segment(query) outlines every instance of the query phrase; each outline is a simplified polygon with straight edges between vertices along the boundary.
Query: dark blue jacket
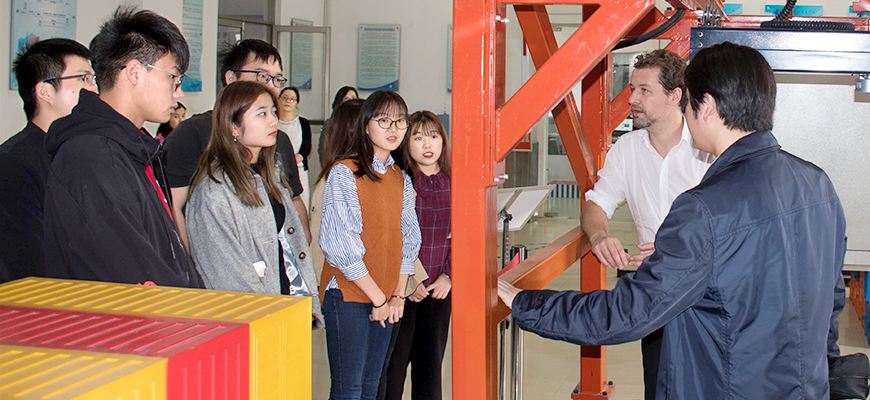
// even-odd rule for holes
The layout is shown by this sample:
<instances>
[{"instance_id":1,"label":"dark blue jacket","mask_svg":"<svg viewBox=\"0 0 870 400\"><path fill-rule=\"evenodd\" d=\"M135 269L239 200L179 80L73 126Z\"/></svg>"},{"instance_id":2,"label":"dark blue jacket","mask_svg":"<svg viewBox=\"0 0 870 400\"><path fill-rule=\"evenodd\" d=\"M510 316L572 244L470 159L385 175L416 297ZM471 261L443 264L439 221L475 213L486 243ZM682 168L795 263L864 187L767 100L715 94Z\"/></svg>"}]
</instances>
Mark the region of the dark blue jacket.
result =
<instances>
[{"instance_id":1,"label":"dark blue jacket","mask_svg":"<svg viewBox=\"0 0 870 400\"><path fill-rule=\"evenodd\" d=\"M845 217L837 195L827 175L817 167L781 150L771 132L757 132L740 139L719 156L698 186L677 197L656 236L654 254L645 261L634 276L622 278L612 291L578 292L522 291L511 304L520 327L546 337L587 345L605 345L636 341L664 325L664 332L656 399L828 399L827 356L840 354L836 344L838 317L846 301L841 271L845 252Z\"/></svg>"}]
</instances>

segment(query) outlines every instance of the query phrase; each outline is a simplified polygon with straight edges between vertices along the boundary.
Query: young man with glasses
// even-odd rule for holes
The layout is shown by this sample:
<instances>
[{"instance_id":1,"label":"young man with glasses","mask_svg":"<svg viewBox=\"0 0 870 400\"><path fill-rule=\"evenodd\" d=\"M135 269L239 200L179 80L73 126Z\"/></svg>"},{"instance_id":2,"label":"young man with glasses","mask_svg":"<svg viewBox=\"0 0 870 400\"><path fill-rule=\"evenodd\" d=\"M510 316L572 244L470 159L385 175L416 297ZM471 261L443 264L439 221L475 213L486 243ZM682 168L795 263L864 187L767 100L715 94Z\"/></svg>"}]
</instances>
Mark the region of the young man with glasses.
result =
<instances>
[{"instance_id":1,"label":"young man with glasses","mask_svg":"<svg viewBox=\"0 0 870 400\"><path fill-rule=\"evenodd\" d=\"M158 154L161 142L143 130L144 122L166 123L183 93L179 89L190 57L187 44L176 25L152 12L120 7L101 28L90 45L101 96L82 91L79 102L70 115L51 126L46 142L47 151L53 156L45 193L44 225L46 272L49 277L185 287L203 287L201 282L175 228L169 206L154 177L161 172L152 170L150 163Z\"/></svg>"},{"instance_id":2,"label":"young man with glasses","mask_svg":"<svg viewBox=\"0 0 870 400\"><path fill-rule=\"evenodd\" d=\"M204 151L211 135L212 119L212 110L195 115L179 124L165 141L165 171L173 200L173 214L175 222L184 242L188 244L183 208L188 195L189 182L196 168L200 156ZM240 80L245 81L257 81L269 88L278 97L281 89L287 84L287 80L283 75L282 59L277 49L269 43L256 39L245 39L221 51L217 57L221 67L221 77L224 85ZM295 152L287 134L279 130L277 137L276 161L280 164L292 191L294 205L302 223L306 240L310 243L311 239L307 209L300 196L303 191L296 166Z\"/></svg>"},{"instance_id":3,"label":"young man with glasses","mask_svg":"<svg viewBox=\"0 0 870 400\"><path fill-rule=\"evenodd\" d=\"M51 159L45 148L45 133L53 121L69 114L78 101L80 89L96 91L95 76L90 64L90 53L87 48L74 40L58 38L40 41L24 49L15 59L13 67L28 123L25 128L0 146L0 240L3 244L0 248L0 283L30 276L44 276L43 235L43 198Z\"/></svg>"}]
</instances>

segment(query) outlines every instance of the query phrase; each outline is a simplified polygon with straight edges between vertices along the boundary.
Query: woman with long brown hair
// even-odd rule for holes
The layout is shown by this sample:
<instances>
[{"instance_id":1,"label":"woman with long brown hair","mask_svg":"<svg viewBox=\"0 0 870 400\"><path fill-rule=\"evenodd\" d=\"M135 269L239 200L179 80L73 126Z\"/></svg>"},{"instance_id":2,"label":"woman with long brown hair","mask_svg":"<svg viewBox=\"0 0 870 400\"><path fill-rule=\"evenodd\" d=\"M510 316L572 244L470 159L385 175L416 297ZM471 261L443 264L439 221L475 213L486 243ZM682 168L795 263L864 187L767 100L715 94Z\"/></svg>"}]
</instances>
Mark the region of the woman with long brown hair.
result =
<instances>
[{"instance_id":1,"label":"woman with long brown hair","mask_svg":"<svg viewBox=\"0 0 870 400\"><path fill-rule=\"evenodd\" d=\"M191 193L186 213L191 252L207 289L312 296L314 328L322 326L316 279L299 217L293 205L287 184L274 161L278 118L275 95L264 86L256 82L239 81L228 85L219 95L213 112L212 133L207 147L200 160L191 182Z\"/></svg>"}]
</instances>

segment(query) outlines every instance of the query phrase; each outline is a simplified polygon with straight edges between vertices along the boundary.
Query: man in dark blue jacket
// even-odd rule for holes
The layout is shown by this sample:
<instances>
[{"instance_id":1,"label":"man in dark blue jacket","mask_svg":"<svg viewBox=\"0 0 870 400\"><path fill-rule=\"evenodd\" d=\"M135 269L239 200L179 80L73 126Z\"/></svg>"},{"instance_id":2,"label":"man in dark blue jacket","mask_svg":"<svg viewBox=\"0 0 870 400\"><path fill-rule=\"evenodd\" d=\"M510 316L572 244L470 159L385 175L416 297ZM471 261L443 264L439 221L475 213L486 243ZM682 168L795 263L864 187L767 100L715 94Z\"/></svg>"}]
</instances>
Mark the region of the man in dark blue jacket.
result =
<instances>
[{"instance_id":1,"label":"man in dark blue jacket","mask_svg":"<svg viewBox=\"0 0 870 400\"><path fill-rule=\"evenodd\" d=\"M187 43L175 25L153 12L119 8L110 20L104 24L90 45L100 96L83 90L73 112L50 126L45 147L53 157L45 190L44 225L46 275L51 277L186 287L202 287L191 258L185 250L172 220L169 206L155 179L155 172L148 163L158 155L160 142L142 130L144 122L166 122L183 94L179 88L190 57Z\"/></svg>"},{"instance_id":2,"label":"man in dark blue jacket","mask_svg":"<svg viewBox=\"0 0 870 400\"><path fill-rule=\"evenodd\" d=\"M677 197L655 238L655 253L642 264L635 275L622 278L613 290L590 292L521 291L500 280L499 295L511 307L520 327L543 336L584 345L609 345L637 340L664 325L663 343L656 393L657 399L714 399L725 398L768 399L820 399L829 397L827 355L837 355L838 317L846 301L841 271L846 247L844 213L830 180L818 167L781 150L771 131L776 92L773 72L760 53L751 48L725 43L700 51L685 70L690 104L685 115L696 147L718 156L698 186Z\"/></svg>"}]
</instances>

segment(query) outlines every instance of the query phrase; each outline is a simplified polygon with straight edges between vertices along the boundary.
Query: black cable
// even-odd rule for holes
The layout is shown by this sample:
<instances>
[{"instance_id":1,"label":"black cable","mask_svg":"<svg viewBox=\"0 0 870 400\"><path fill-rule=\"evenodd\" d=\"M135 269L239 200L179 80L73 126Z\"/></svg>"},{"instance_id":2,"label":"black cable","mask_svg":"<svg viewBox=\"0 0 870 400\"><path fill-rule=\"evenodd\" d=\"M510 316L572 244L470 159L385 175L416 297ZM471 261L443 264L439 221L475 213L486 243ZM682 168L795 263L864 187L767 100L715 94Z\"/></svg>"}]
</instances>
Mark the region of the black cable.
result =
<instances>
[{"instance_id":1,"label":"black cable","mask_svg":"<svg viewBox=\"0 0 870 400\"><path fill-rule=\"evenodd\" d=\"M641 43L659 36L664 33L680 21L686 10L685 8L678 8L672 17L655 28L645 33L632 38L622 39L612 50L616 50Z\"/></svg>"},{"instance_id":2,"label":"black cable","mask_svg":"<svg viewBox=\"0 0 870 400\"><path fill-rule=\"evenodd\" d=\"M772 21L784 21L788 19L791 15L796 4L797 0L787 0L785 5L775 17Z\"/></svg>"},{"instance_id":3,"label":"black cable","mask_svg":"<svg viewBox=\"0 0 870 400\"><path fill-rule=\"evenodd\" d=\"M762 22L760 28L765 29L796 30L805 31L854 31L855 27L854 24L844 22L822 21L791 21L793 20L781 21L773 20Z\"/></svg>"},{"instance_id":4,"label":"black cable","mask_svg":"<svg viewBox=\"0 0 870 400\"><path fill-rule=\"evenodd\" d=\"M797 0L787 0L786 4L774 18L773 20L763 22L759 25L763 29L797 30L804 31L855 31L854 24L843 22L821 21L793 21L787 19L791 16Z\"/></svg>"}]
</instances>

